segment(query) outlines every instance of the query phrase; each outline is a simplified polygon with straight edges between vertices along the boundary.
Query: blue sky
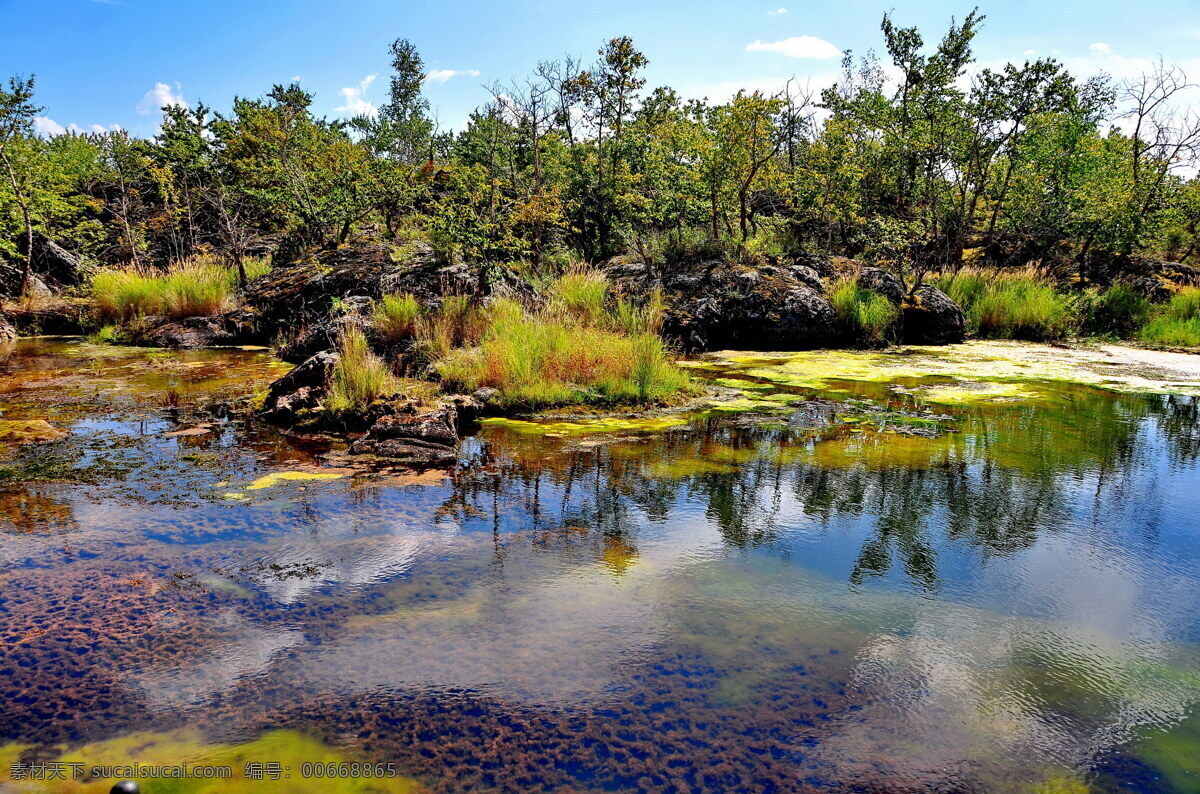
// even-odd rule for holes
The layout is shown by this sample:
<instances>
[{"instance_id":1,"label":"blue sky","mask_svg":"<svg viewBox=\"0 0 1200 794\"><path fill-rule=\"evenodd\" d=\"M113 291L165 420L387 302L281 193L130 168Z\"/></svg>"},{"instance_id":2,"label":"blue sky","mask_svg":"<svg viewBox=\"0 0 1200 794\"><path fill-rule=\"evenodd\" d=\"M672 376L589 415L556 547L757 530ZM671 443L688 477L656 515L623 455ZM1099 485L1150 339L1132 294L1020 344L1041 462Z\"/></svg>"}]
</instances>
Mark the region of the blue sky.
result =
<instances>
[{"instance_id":1,"label":"blue sky","mask_svg":"<svg viewBox=\"0 0 1200 794\"><path fill-rule=\"evenodd\" d=\"M479 0L343 0L0 0L0 75L37 74L39 103L45 107L42 129L119 125L137 134L152 135L158 123L157 104L171 99L228 109L233 95L256 96L297 76L316 97L316 111L334 117L386 99L389 42L400 36L414 41L434 75L425 90L445 127L459 127L470 110L488 99L482 84L526 74L538 61L573 53L590 59L605 39L628 34L649 58L648 85L670 84L686 95L725 98L738 87L775 88L794 75L820 88L837 72L837 52L848 47L860 52L880 45L878 21L891 8L898 23L920 25L929 40L940 36L950 18L970 11L969 3L852 0L796 1L696 0L692 2L609 0L483 2ZM1118 77L1139 72L1160 55L1183 66L1200 82L1200 1L1158 0L1137 3L1084 0L1019 0L979 3L988 18L975 48L984 65L1051 54L1082 74L1103 70Z\"/></svg>"}]
</instances>

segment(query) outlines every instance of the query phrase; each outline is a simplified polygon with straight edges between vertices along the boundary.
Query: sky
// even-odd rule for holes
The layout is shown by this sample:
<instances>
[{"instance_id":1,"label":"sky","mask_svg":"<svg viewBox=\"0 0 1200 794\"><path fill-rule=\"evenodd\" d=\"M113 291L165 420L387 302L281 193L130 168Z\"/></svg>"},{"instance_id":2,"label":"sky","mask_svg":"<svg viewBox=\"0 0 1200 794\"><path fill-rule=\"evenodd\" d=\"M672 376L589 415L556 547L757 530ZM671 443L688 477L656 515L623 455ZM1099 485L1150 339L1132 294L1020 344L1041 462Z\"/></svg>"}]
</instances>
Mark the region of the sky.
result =
<instances>
[{"instance_id":1,"label":"sky","mask_svg":"<svg viewBox=\"0 0 1200 794\"><path fill-rule=\"evenodd\" d=\"M163 104L200 103L227 111L234 96L261 97L275 84L297 80L315 96L314 111L332 117L355 115L386 101L390 41L406 37L416 45L430 73L424 90L444 128L461 129L470 111L490 99L484 86L527 75L538 62L575 54L590 62L606 39L627 34L650 61L647 88L669 84L686 97L728 98L740 88L778 90L791 76L818 89L834 81L842 50L882 50L879 21L890 9L898 25L919 25L929 43L938 40L952 17L960 18L973 7L968 3L843 0L757 2L753 0L576 0L572 2L451 0L0 0L0 77L36 74L41 133L121 127L137 135L154 135ZM1089 0L980 0L980 11L988 17L974 45L980 65L991 66L1045 56L1057 58L1078 74L1107 73L1119 79L1140 73L1160 57L1178 64L1200 83L1200 0L1145 0L1136 3Z\"/></svg>"}]
</instances>

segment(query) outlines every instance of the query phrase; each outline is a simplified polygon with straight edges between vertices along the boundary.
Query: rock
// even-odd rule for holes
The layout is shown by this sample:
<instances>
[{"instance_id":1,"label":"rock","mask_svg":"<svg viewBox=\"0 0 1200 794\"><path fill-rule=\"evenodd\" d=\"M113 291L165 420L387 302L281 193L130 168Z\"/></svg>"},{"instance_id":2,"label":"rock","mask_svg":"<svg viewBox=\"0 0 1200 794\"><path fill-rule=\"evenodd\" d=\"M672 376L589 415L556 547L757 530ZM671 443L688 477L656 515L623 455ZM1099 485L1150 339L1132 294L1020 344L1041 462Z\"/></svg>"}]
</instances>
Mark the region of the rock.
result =
<instances>
[{"instance_id":1,"label":"rock","mask_svg":"<svg viewBox=\"0 0 1200 794\"><path fill-rule=\"evenodd\" d=\"M371 428L369 435L376 439L415 439L450 446L454 445L458 438L454 428L455 412L450 409L445 408L430 412L414 415L393 415L381 417Z\"/></svg>"},{"instance_id":2,"label":"rock","mask_svg":"<svg viewBox=\"0 0 1200 794\"><path fill-rule=\"evenodd\" d=\"M497 389L489 387L482 387L471 394L473 398L486 406L493 406L498 404L502 393Z\"/></svg>"},{"instance_id":3,"label":"rock","mask_svg":"<svg viewBox=\"0 0 1200 794\"><path fill-rule=\"evenodd\" d=\"M16 305L8 311L8 320L20 336L55 335L77 335L84 332L84 321L87 306L86 301L69 300L60 297L52 299Z\"/></svg>"},{"instance_id":4,"label":"rock","mask_svg":"<svg viewBox=\"0 0 1200 794\"><path fill-rule=\"evenodd\" d=\"M382 417L376 421L366 435L353 443L350 450L352 454L369 454L416 465L431 465L451 463L458 459L456 449L458 438L455 428L458 415L452 407L444 406L436 410L418 414L396 414Z\"/></svg>"},{"instance_id":5,"label":"rock","mask_svg":"<svg viewBox=\"0 0 1200 794\"><path fill-rule=\"evenodd\" d=\"M664 336L690 350L730 348L789 350L814 347L828 342L835 334L835 313L823 291L819 275L807 266L765 266L757 268L737 263L714 261L679 264L658 278L646 265L620 261L605 269L620 292L640 297L655 289L661 289L667 309L663 325Z\"/></svg>"},{"instance_id":6,"label":"rock","mask_svg":"<svg viewBox=\"0 0 1200 794\"><path fill-rule=\"evenodd\" d=\"M894 304L900 304L905 296L905 289L900 279L892 273L881 268L873 267L863 267L859 273L857 280L859 286L873 291L887 298Z\"/></svg>"},{"instance_id":7,"label":"rock","mask_svg":"<svg viewBox=\"0 0 1200 794\"><path fill-rule=\"evenodd\" d=\"M39 233L35 233L34 239L32 269L36 273L41 274L55 284L65 286L77 285L84 280L85 270L81 257L67 250L51 239Z\"/></svg>"},{"instance_id":8,"label":"rock","mask_svg":"<svg viewBox=\"0 0 1200 794\"><path fill-rule=\"evenodd\" d=\"M965 318L962 309L943 292L931 286L925 285L918 288L910 299L906 299L902 306L903 320L903 342L911 344L948 344L962 342L965 337Z\"/></svg>"},{"instance_id":9,"label":"rock","mask_svg":"<svg viewBox=\"0 0 1200 794\"><path fill-rule=\"evenodd\" d=\"M258 341L256 314L249 311L235 311L211 317L193 317L160 326L147 333L142 341L152 346L185 349L252 344Z\"/></svg>"},{"instance_id":10,"label":"rock","mask_svg":"<svg viewBox=\"0 0 1200 794\"><path fill-rule=\"evenodd\" d=\"M283 360L295 363L303 361L321 351L337 347L340 335L349 328L358 328L369 336L373 332L368 318L359 314L348 314L318 321L291 339L279 348L278 354Z\"/></svg>"},{"instance_id":11,"label":"rock","mask_svg":"<svg viewBox=\"0 0 1200 794\"><path fill-rule=\"evenodd\" d=\"M0 313L0 342L14 339L18 336L18 332L5 314Z\"/></svg>"},{"instance_id":12,"label":"rock","mask_svg":"<svg viewBox=\"0 0 1200 794\"><path fill-rule=\"evenodd\" d=\"M318 407L326 392L330 376L339 359L338 354L332 351L321 351L294 368L272 384L260 413L269 421L280 423L294 422L301 410L312 410Z\"/></svg>"}]
</instances>

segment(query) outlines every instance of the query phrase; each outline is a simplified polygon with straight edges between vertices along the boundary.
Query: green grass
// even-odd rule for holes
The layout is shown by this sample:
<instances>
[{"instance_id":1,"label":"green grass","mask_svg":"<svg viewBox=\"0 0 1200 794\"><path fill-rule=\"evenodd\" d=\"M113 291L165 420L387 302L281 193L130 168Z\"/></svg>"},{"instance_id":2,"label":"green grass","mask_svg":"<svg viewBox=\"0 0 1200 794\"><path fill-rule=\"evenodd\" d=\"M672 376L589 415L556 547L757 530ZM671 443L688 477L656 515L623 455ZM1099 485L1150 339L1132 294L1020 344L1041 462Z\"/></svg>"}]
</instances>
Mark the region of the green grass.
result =
<instances>
[{"instance_id":1,"label":"green grass","mask_svg":"<svg viewBox=\"0 0 1200 794\"><path fill-rule=\"evenodd\" d=\"M858 341L871 345L886 343L899 318L900 308L885 297L869 289L859 286L853 278L846 278L838 281L830 290L830 299L840 324L847 335Z\"/></svg>"},{"instance_id":2,"label":"green grass","mask_svg":"<svg viewBox=\"0 0 1200 794\"><path fill-rule=\"evenodd\" d=\"M198 256L161 271L130 269L111 269L98 271L92 276L90 287L98 320L103 324L124 324L147 316L160 316L172 321L195 316L211 316L227 310L233 306L237 281L236 268L209 256ZM270 268L265 258L249 258L244 261L248 278L255 278Z\"/></svg>"},{"instance_id":3,"label":"green grass","mask_svg":"<svg viewBox=\"0 0 1200 794\"><path fill-rule=\"evenodd\" d=\"M1149 301L1129 285L1118 282L1103 291L1085 297L1083 309L1083 326L1086 333L1100 335L1127 338L1134 336L1150 316L1152 307Z\"/></svg>"},{"instance_id":4,"label":"green grass","mask_svg":"<svg viewBox=\"0 0 1200 794\"><path fill-rule=\"evenodd\" d=\"M339 359L332 372L329 389L324 408L334 412L362 410L379 398L395 391L397 383L387 366L380 358L370 351L367 340L361 329L348 327L339 337L338 347Z\"/></svg>"},{"instance_id":5,"label":"green grass","mask_svg":"<svg viewBox=\"0 0 1200 794\"><path fill-rule=\"evenodd\" d=\"M1077 310L1071 297L1059 292L1050 276L1030 268L1014 271L985 271L967 268L952 276L942 275L931 280L932 285L943 291L963 308L971 331L981 337L1038 341L1060 339L1069 336L1078 326Z\"/></svg>"},{"instance_id":6,"label":"green grass","mask_svg":"<svg viewBox=\"0 0 1200 794\"><path fill-rule=\"evenodd\" d=\"M652 296L641 305L611 299L608 281L597 273L577 272L566 275L550 285L546 305L533 310L511 300L500 300L471 314L451 305L426 321L426 328L461 328L463 344L451 345L432 361L446 388L471 391L485 386L500 390L502 403L531 409L557 405L580 404L615 404L664 402L693 391L690 377L674 364L656 329L662 324L662 299ZM447 310L457 317L438 319Z\"/></svg>"},{"instance_id":7,"label":"green grass","mask_svg":"<svg viewBox=\"0 0 1200 794\"><path fill-rule=\"evenodd\" d=\"M398 294L386 295L374 306L373 321L375 326L386 341L393 342L416 337L419 329L422 313L420 304L412 294Z\"/></svg>"},{"instance_id":8,"label":"green grass","mask_svg":"<svg viewBox=\"0 0 1200 794\"><path fill-rule=\"evenodd\" d=\"M1139 337L1142 341L1152 344L1173 347L1200 347L1200 289L1185 289L1175 295L1148 320L1139 333Z\"/></svg>"}]
</instances>

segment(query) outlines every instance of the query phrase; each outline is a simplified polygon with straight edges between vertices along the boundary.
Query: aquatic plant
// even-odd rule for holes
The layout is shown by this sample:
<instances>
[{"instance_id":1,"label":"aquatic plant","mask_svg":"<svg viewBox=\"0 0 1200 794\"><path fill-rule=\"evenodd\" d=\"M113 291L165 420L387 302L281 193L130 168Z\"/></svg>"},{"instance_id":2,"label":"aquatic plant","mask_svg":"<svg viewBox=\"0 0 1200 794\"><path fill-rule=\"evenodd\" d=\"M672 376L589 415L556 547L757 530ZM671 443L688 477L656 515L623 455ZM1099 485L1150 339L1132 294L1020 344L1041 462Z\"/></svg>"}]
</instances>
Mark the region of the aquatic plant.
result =
<instances>
[{"instance_id":1,"label":"aquatic plant","mask_svg":"<svg viewBox=\"0 0 1200 794\"><path fill-rule=\"evenodd\" d=\"M873 346L886 343L899 318L899 308L884 296L859 285L853 278L842 278L830 289L830 299L844 333L853 339Z\"/></svg>"},{"instance_id":2,"label":"aquatic plant","mask_svg":"<svg viewBox=\"0 0 1200 794\"><path fill-rule=\"evenodd\" d=\"M378 398L395 390L396 381L384 362L370 350L365 335L361 329L352 327L346 329L339 335L338 344L339 360L333 369L325 407L332 411L361 410Z\"/></svg>"}]
</instances>

